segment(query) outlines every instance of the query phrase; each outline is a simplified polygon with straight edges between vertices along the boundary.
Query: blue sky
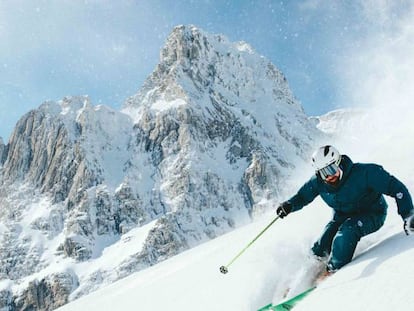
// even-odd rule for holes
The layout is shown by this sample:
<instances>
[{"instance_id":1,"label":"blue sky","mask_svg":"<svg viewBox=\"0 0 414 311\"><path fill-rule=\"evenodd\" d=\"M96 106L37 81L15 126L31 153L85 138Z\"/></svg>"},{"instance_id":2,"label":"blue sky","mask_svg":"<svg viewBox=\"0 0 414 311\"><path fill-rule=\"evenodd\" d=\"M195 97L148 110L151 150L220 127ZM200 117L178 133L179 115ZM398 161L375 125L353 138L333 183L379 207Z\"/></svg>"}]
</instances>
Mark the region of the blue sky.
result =
<instances>
[{"instance_id":1,"label":"blue sky","mask_svg":"<svg viewBox=\"0 0 414 311\"><path fill-rule=\"evenodd\" d=\"M208 32L225 34L231 41L246 41L260 54L271 60L286 76L295 95L301 102L308 115L319 115L334 109L351 105L363 97L350 96L354 86L358 86L359 78L375 69L369 67L368 72L358 72L359 67L372 59L365 53L375 47L384 52L384 47L390 39L412 40L411 32L405 38L400 33L414 25L412 1L386 0L325 1L321 0L286 1L202 0L196 1L144 0L140 1L120 0L62 0L58 1L34 0L0 0L0 136L7 140L18 119L25 113L37 107L45 100L58 100L67 95L90 95L93 104L104 104L119 109L126 98L136 93L158 62L160 50L173 27L179 24L193 24Z\"/></svg>"}]
</instances>

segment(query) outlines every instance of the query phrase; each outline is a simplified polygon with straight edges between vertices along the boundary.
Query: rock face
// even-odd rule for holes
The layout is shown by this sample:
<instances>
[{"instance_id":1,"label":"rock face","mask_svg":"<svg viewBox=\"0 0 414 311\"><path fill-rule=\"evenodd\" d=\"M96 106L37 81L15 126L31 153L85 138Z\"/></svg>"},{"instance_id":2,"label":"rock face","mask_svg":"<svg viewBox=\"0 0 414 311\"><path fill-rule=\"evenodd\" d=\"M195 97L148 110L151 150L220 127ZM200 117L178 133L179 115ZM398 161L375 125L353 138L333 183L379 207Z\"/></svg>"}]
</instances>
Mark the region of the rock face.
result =
<instances>
[{"instance_id":1,"label":"rock face","mask_svg":"<svg viewBox=\"0 0 414 311\"><path fill-rule=\"evenodd\" d=\"M0 168L1 168L7 156L7 146L5 145L3 140L1 136L0 138Z\"/></svg>"},{"instance_id":2,"label":"rock face","mask_svg":"<svg viewBox=\"0 0 414 311\"><path fill-rule=\"evenodd\" d=\"M276 67L245 43L231 43L224 36L208 34L193 26L178 26L173 30L161 52L160 62L138 93L127 100L121 112L102 106L93 106L87 97L69 97L57 102L48 102L23 116L17 124L7 146L0 140L0 276L9 285L0 288L0 306L6 306L11 310L50 310L137 270L150 266L250 221L255 214L259 213L280 196L284 179L294 171L295 167L307 160L320 132L308 118L291 92L284 76ZM63 269L70 261L75 267L88 265L89 269ZM27 284L24 290L17 290L17 284Z\"/></svg>"},{"instance_id":3,"label":"rock face","mask_svg":"<svg viewBox=\"0 0 414 311\"><path fill-rule=\"evenodd\" d=\"M31 281L23 292L20 299L17 299L12 302L11 307L16 310L53 310L67 303L70 294L77 285L77 280L71 274L65 273L60 273L58 274L53 274L44 279Z\"/></svg>"}]
</instances>

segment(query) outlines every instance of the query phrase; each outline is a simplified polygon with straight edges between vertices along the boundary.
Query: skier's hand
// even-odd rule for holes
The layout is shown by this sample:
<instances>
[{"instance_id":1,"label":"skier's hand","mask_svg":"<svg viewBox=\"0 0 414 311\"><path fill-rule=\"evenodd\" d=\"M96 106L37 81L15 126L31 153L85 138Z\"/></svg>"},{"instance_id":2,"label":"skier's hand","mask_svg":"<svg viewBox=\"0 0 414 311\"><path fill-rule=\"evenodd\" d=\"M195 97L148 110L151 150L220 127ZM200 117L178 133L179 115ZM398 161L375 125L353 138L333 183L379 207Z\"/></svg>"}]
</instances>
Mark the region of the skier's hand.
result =
<instances>
[{"instance_id":1,"label":"skier's hand","mask_svg":"<svg viewBox=\"0 0 414 311\"><path fill-rule=\"evenodd\" d=\"M276 211L277 215L281 218L283 218L289 214L292 210L292 204L288 201L281 203L278 207Z\"/></svg>"},{"instance_id":2,"label":"skier's hand","mask_svg":"<svg viewBox=\"0 0 414 311\"><path fill-rule=\"evenodd\" d=\"M404 223L403 227L406 234L407 235L413 234L414 232L414 215L412 215L404 219Z\"/></svg>"}]
</instances>

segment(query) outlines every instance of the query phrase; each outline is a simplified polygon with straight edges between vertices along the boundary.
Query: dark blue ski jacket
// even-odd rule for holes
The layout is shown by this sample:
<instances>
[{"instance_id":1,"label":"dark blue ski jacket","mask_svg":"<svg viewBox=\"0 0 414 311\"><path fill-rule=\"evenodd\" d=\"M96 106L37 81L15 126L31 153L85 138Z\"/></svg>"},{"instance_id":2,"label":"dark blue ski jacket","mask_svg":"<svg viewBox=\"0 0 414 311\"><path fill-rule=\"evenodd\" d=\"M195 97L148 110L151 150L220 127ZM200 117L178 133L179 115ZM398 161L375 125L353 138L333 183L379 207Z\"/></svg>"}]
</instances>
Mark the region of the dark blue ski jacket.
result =
<instances>
[{"instance_id":1,"label":"dark blue ski jacket","mask_svg":"<svg viewBox=\"0 0 414 311\"><path fill-rule=\"evenodd\" d=\"M288 200L292 205L292 211L297 211L314 200L319 195L334 211L337 216L352 216L364 214L386 214L387 204L382 194L395 198L399 213L403 219L413 214L413 205L411 197L407 189L404 184L385 170L380 165L372 164L353 163L348 156L342 155L340 167L344 173L338 185L332 186L325 182L316 174L300 188L296 195Z\"/></svg>"}]
</instances>

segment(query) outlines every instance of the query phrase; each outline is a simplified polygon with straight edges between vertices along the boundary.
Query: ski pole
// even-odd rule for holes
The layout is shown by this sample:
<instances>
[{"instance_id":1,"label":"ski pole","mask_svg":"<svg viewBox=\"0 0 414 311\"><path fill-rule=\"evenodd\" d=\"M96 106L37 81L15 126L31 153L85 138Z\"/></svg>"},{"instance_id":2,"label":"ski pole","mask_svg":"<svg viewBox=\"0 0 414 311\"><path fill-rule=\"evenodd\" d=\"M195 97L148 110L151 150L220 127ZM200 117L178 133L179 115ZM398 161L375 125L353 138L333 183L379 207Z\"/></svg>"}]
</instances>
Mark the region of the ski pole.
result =
<instances>
[{"instance_id":1,"label":"ski pole","mask_svg":"<svg viewBox=\"0 0 414 311\"><path fill-rule=\"evenodd\" d=\"M228 273L228 267L248 249L264 232L278 219L281 217L278 215L255 237L252 241L235 256L226 266L221 266L220 268L220 272L224 274Z\"/></svg>"}]
</instances>

